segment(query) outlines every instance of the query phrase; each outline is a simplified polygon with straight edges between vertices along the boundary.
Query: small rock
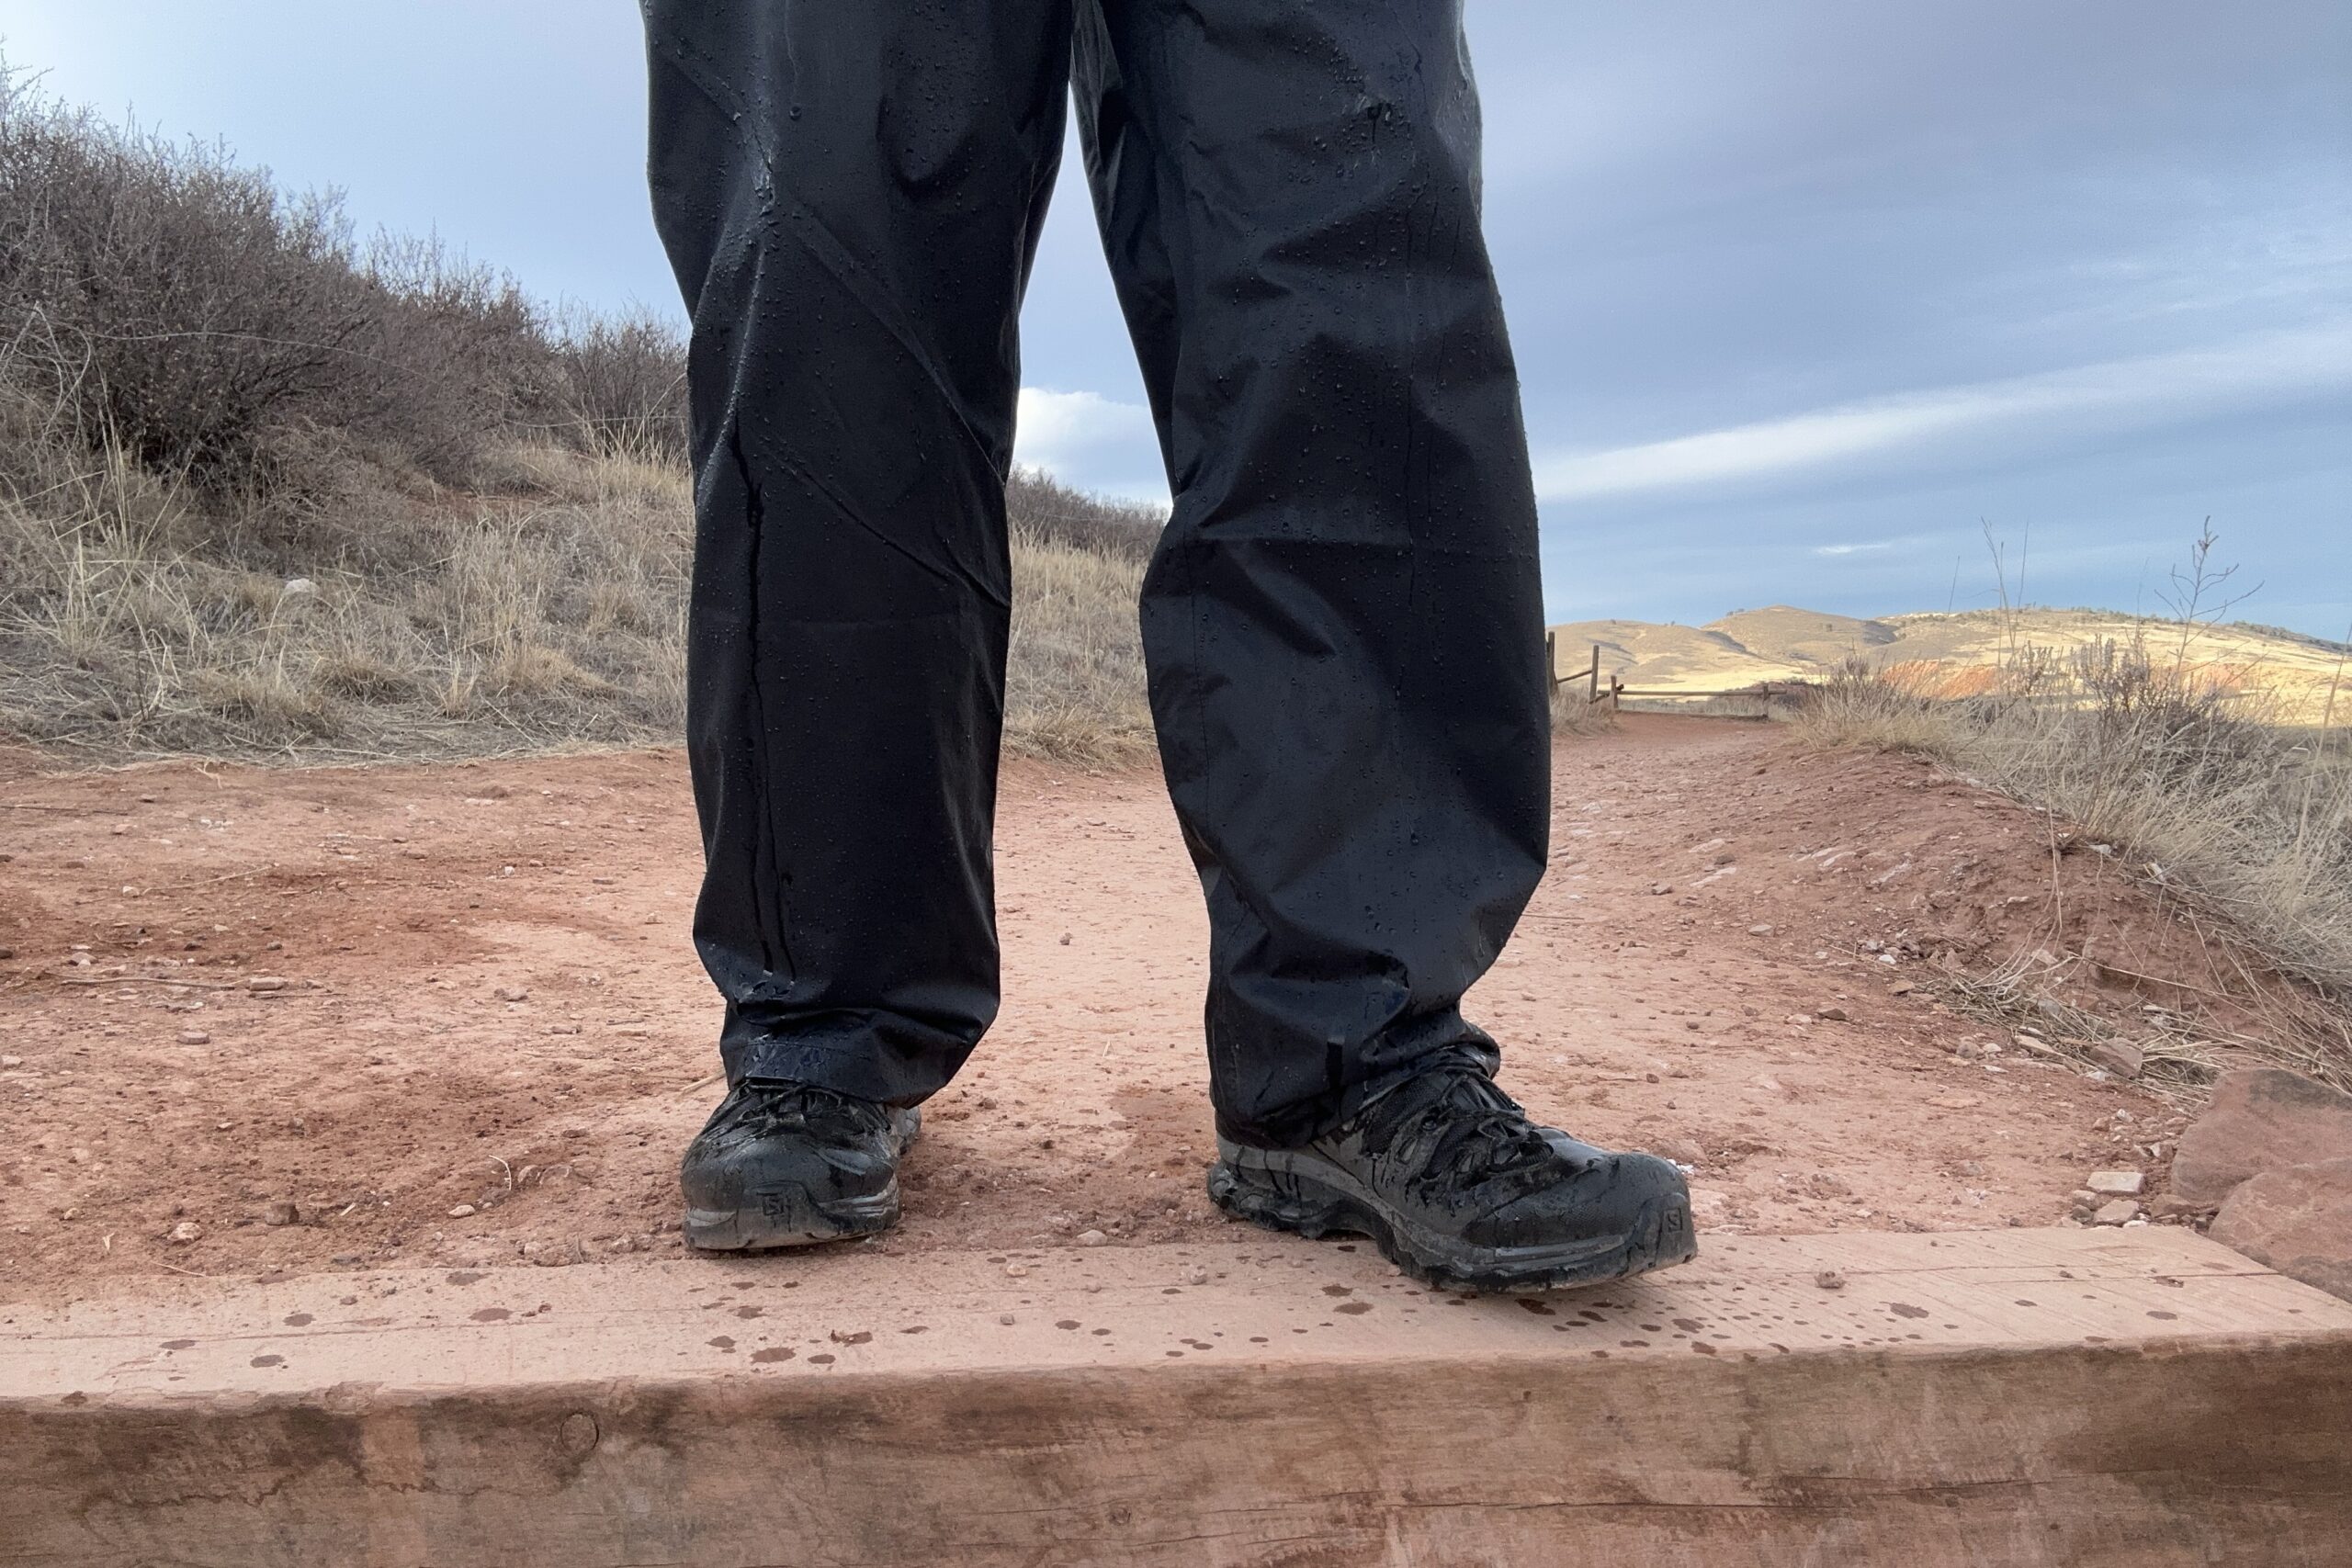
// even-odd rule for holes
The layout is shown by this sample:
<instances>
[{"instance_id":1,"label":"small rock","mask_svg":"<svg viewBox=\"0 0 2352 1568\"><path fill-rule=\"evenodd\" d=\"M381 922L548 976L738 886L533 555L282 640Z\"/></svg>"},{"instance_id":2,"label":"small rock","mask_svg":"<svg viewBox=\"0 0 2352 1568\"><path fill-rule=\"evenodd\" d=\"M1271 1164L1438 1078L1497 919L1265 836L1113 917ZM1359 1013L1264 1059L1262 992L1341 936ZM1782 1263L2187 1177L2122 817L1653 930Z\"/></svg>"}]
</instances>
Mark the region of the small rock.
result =
<instances>
[{"instance_id":1,"label":"small rock","mask_svg":"<svg viewBox=\"0 0 2352 1568\"><path fill-rule=\"evenodd\" d=\"M1927 1102L1929 1106L1939 1109L1958 1111L1976 1108L1983 1103L1982 1097L1971 1094L1960 1093L1931 1097Z\"/></svg>"},{"instance_id":2,"label":"small rock","mask_svg":"<svg viewBox=\"0 0 2352 1568\"><path fill-rule=\"evenodd\" d=\"M1775 928L1771 923L1758 923L1747 927L1747 933L1756 936L1769 936L1774 933Z\"/></svg>"},{"instance_id":3,"label":"small rock","mask_svg":"<svg viewBox=\"0 0 2352 1568\"><path fill-rule=\"evenodd\" d=\"M1837 1270L1821 1270L1815 1275L1814 1281L1817 1288L1826 1291L1835 1291L1843 1289L1847 1282L1845 1277Z\"/></svg>"},{"instance_id":4,"label":"small rock","mask_svg":"<svg viewBox=\"0 0 2352 1568\"><path fill-rule=\"evenodd\" d=\"M2091 1224L2100 1226L2120 1226L2142 1216L2143 1209L2140 1203L2132 1200L2118 1198L2101 1205L2091 1214Z\"/></svg>"},{"instance_id":5,"label":"small rock","mask_svg":"<svg viewBox=\"0 0 2352 1568\"><path fill-rule=\"evenodd\" d=\"M2352 1300L2352 1156L2262 1171L2240 1184L2222 1205L2208 1233L2212 1238L2286 1275L2347 1300Z\"/></svg>"},{"instance_id":6,"label":"small rock","mask_svg":"<svg viewBox=\"0 0 2352 1568\"><path fill-rule=\"evenodd\" d=\"M288 983L283 977L269 976L254 976L245 980L246 987L251 992L263 993L283 991Z\"/></svg>"},{"instance_id":7,"label":"small rock","mask_svg":"<svg viewBox=\"0 0 2352 1568\"><path fill-rule=\"evenodd\" d=\"M2093 1172L2087 1182L2087 1189L2104 1198L2139 1197L2145 1189L2145 1175L2138 1170L2108 1170Z\"/></svg>"},{"instance_id":8,"label":"small rock","mask_svg":"<svg viewBox=\"0 0 2352 1568\"><path fill-rule=\"evenodd\" d=\"M478 1212L475 1205L469 1203L460 1203L451 1207L447 1212L449 1217L456 1218L470 1217Z\"/></svg>"},{"instance_id":9,"label":"small rock","mask_svg":"<svg viewBox=\"0 0 2352 1568\"><path fill-rule=\"evenodd\" d=\"M2084 1055L2093 1065L2120 1078L2132 1079L2139 1077L2144 1069L2144 1053L2141 1047L2129 1042L2112 1041L2098 1041L2085 1046Z\"/></svg>"},{"instance_id":10,"label":"small rock","mask_svg":"<svg viewBox=\"0 0 2352 1568\"><path fill-rule=\"evenodd\" d=\"M1815 1009L1815 1016L1824 1021L1841 1022L1849 1021L1849 1014L1843 1006L1830 1005Z\"/></svg>"},{"instance_id":11,"label":"small rock","mask_svg":"<svg viewBox=\"0 0 2352 1568\"><path fill-rule=\"evenodd\" d=\"M2175 1193L2163 1193L2150 1199L2148 1205L2151 1217L2158 1221L2185 1222L2207 1216L2213 1213L2213 1205L2198 1203Z\"/></svg>"},{"instance_id":12,"label":"small rock","mask_svg":"<svg viewBox=\"0 0 2352 1568\"><path fill-rule=\"evenodd\" d=\"M1206 1285L1209 1281L1209 1274L1204 1267L1195 1266L1187 1270L1184 1276L1185 1283L1195 1286Z\"/></svg>"},{"instance_id":13,"label":"small rock","mask_svg":"<svg viewBox=\"0 0 2352 1568\"><path fill-rule=\"evenodd\" d=\"M300 1220L300 1212L297 1204L292 1201L279 1200L270 1202L265 1209L262 1216L264 1224L271 1226L285 1226L298 1224Z\"/></svg>"},{"instance_id":14,"label":"small rock","mask_svg":"<svg viewBox=\"0 0 2352 1568\"><path fill-rule=\"evenodd\" d=\"M527 989L517 987L502 987L495 989L493 994L496 999L509 1003L519 1003L527 999L530 994Z\"/></svg>"},{"instance_id":15,"label":"small rock","mask_svg":"<svg viewBox=\"0 0 2352 1568\"><path fill-rule=\"evenodd\" d=\"M1908 995L1916 991L1917 987L1914 982L1905 980L1896 982L1888 987L1889 995L1898 997Z\"/></svg>"},{"instance_id":16,"label":"small rock","mask_svg":"<svg viewBox=\"0 0 2352 1568\"><path fill-rule=\"evenodd\" d=\"M2086 1216L2103 1202L2101 1195L2088 1189L2077 1189L2068 1196L2070 1210L2078 1217Z\"/></svg>"},{"instance_id":17,"label":"small rock","mask_svg":"<svg viewBox=\"0 0 2352 1568\"><path fill-rule=\"evenodd\" d=\"M318 587L314 581L300 576L286 580L282 588L282 596L288 598L299 598L317 594Z\"/></svg>"},{"instance_id":18,"label":"small rock","mask_svg":"<svg viewBox=\"0 0 2352 1568\"><path fill-rule=\"evenodd\" d=\"M1666 882L1654 882L1649 888L1650 893L1655 896L1664 896L1672 893L1673 889L1672 884Z\"/></svg>"},{"instance_id":19,"label":"small rock","mask_svg":"<svg viewBox=\"0 0 2352 1568\"><path fill-rule=\"evenodd\" d=\"M1031 1270L1023 1264L1014 1261L1004 1264L1003 1272L1008 1278L1025 1278Z\"/></svg>"},{"instance_id":20,"label":"small rock","mask_svg":"<svg viewBox=\"0 0 2352 1568\"><path fill-rule=\"evenodd\" d=\"M194 1221L182 1221L171 1229L168 1239L176 1244L188 1244L199 1240L203 1234L200 1226Z\"/></svg>"},{"instance_id":21,"label":"small rock","mask_svg":"<svg viewBox=\"0 0 2352 1568\"><path fill-rule=\"evenodd\" d=\"M2211 1104L2180 1135L2172 1163L2171 1189L2184 1199L2218 1207L2238 1183L2269 1169L2352 1157L2352 1097L2284 1068L2254 1068L2224 1072L2215 1083Z\"/></svg>"},{"instance_id":22,"label":"small rock","mask_svg":"<svg viewBox=\"0 0 2352 1568\"><path fill-rule=\"evenodd\" d=\"M17 1055L0 1055L0 1068L17 1068L24 1066L25 1058Z\"/></svg>"},{"instance_id":23,"label":"small rock","mask_svg":"<svg viewBox=\"0 0 2352 1568\"><path fill-rule=\"evenodd\" d=\"M1109 1239L1103 1231L1097 1229L1091 1229L1080 1233L1074 1240L1080 1247L1092 1247L1103 1246Z\"/></svg>"},{"instance_id":24,"label":"small rock","mask_svg":"<svg viewBox=\"0 0 2352 1568\"><path fill-rule=\"evenodd\" d=\"M211 1038L208 1032L198 1029L189 1029L179 1032L177 1038L178 1043L184 1045L198 1046L209 1043Z\"/></svg>"},{"instance_id":25,"label":"small rock","mask_svg":"<svg viewBox=\"0 0 2352 1568\"><path fill-rule=\"evenodd\" d=\"M1002 1325L1010 1326L1014 1325L1016 1321L1015 1315L1010 1313L1000 1314L998 1321Z\"/></svg>"},{"instance_id":26,"label":"small rock","mask_svg":"<svg viewBox=\"0 0 2352 1568\"><path fill-rule=\"evenodd\" d=\"M1072 933L1065 932L1058 938L1059 945L1067 946L1072 943Z\"/></svg>"}]
</instances>

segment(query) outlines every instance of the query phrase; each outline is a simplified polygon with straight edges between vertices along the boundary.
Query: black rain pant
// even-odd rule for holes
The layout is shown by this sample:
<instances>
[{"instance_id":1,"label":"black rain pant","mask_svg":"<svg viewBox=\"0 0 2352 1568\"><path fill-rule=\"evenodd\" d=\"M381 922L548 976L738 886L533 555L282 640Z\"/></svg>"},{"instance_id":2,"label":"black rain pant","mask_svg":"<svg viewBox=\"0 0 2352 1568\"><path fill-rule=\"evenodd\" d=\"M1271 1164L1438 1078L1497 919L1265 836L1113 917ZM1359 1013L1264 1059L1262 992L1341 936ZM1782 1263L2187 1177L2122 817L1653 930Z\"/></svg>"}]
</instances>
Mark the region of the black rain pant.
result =
<instances>
[{"instance_id":1,"label":"black rain pant","mask_svg":"<svg viewBox=\"0 0 2352 1568\"><path fill-rule=\"evenodd\" d=\"M721 1049L730 1077L789 1077L904 1105L944 1086L992 1021L999 998L990 851L1010 597L1004 499L1019 382L1015 323L1074 96L1102 233L1157 420L1175 504L1141 594L1141 627L1164 774L1205 893L1213 930L1206 1032L1219 1128L1260 1145L1302 1143L1436 1051L1492 1047L1459 1013L1460 996L1495 958L1539 878L1547 850L1549 754L1534 510L1513 365L1478 220L1478 114L1456 0L645 0L651 69L651 180L657 220L693 317L690 384L698 532L689 626L689 748L708 863L695 935L727 1006Z\"/></svg>"}]
</instances>

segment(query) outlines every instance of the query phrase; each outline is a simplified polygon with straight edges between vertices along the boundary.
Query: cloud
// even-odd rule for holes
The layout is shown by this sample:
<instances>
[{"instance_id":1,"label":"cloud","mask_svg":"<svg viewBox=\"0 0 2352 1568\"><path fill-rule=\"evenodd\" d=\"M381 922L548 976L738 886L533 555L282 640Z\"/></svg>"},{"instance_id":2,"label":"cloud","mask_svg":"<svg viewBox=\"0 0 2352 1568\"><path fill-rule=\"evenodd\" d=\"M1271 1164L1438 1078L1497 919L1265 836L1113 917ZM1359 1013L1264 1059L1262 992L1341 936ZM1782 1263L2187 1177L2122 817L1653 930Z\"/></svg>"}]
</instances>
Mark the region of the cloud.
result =
<instances>
[{"instance_id":1,"label":"cloud","mask_svg":"<svg viewBox=\"0 0 2352 1568\"><path fill-rule=\"evenodd\" d=\"M1546 501L1566 501L1831 472L1896 456L1927 462L1980 437L2044 445L2178 423L2211 413L2352 388L2352 322L2339 321L2304 330L2249 336L2218 348L2122 359L2072 369L1891 396L1665 440L1581 453L1553 453L1536 462L1537 493Z\"/></svg>"},{"instance_id":2,"label":"cloud","mask_svg":"<svg viewBox=\"0 0 2352 1568\"><path fill-rule=\"evenodd\" d=\"M1886 540L1857 543L1839 543L1815 547L1811 552L1816 556L1834 558L1860 554L1888 551L1895 548L1899 541Z\"/></svg>"},{"instance_id":3,"label":"cloud","mask_svg":"<svg viewBox=\"0 0 2352 1568\"><path fill-rule=\"evenodd\" d=\"M1093 391L1060 391L1024 386L1019 394L1014 459L1021 466L1045 469L1069 484L1124 495L1141 494L1165 500L1165 480L1158 473L1159 449L1148 408L1114 400Z\"/></svg>"}]
</instances>

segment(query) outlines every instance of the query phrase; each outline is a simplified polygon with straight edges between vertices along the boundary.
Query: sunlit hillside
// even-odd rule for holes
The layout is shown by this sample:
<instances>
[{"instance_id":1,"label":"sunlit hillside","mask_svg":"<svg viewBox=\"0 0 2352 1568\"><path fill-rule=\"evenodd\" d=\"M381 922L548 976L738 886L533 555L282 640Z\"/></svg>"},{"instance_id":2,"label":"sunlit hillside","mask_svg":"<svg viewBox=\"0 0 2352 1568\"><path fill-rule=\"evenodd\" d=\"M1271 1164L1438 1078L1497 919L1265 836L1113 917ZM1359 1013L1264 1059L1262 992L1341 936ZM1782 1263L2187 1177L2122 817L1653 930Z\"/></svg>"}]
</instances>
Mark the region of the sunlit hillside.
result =
<instances>
[{"instance_id":1,"label":"sunlit hillside","mask_svg":"<svg viewBox=\"0 0 2352 1568\"><path fill-rule=\"evenodd\" d=\"M2102 642L2143 649L2152 661L2188 668L2197 683L2260 697L2281 722L2324 723L2334 699L2338 721L2352 708L2352 646L2244 623L2195 626L2082 608L1919 613L1867 620L1785 606L1736 612L1702 626L1617 620L1568 623L1553 628L1562 674L1587 669L1591 645L1599 644L1603 680L1612 675L1636 689L1698 693L1738 688L1767 680L1819 680L1856 657L1924 694L1968 695L1989 681L1993 671L2037 649L2060 662Z\"/></svg>"}]
</instances>

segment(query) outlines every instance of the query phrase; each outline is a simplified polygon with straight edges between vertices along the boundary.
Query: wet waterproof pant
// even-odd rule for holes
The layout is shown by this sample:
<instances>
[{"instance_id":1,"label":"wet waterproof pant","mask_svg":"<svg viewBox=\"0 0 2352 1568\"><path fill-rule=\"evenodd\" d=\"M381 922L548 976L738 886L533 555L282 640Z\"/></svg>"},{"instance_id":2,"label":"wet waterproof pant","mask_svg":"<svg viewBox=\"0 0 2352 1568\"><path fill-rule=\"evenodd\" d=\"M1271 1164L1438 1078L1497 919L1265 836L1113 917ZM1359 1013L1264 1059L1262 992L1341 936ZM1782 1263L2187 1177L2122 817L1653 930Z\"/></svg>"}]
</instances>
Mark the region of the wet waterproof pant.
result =
<instances>
[{"instance_id":1,"label":"wet waterproof pant","mask_svg":"<svg viewBox=\"0 0 2352 1568\"><path fill-rule=\"evenodd\" d=\"M1141 628L1163 770L1212 918L1206 1032L1218 1126L1234 1139L1279 1147L1317 1135L1373 1089L1451 1047L1491 1050L1458 1002L1499 951L1545 863L1549 753L1534 509L1513 365L1479 224L1478 113L1456 0L645 0L651 69L651 179L657 221L693 317L689 388L698 529L689 628L689 749L707 858L695 940L727 1007L721 1049L730 1077L787 1077L905 1105L945 1085L992 1021L999 998L990 850L1011 595L1004 499L1019 383L1015 323L1074 96L1098 220L1159 432L1174 506L1141 592Z\"/></svg>"}]
</instances>

